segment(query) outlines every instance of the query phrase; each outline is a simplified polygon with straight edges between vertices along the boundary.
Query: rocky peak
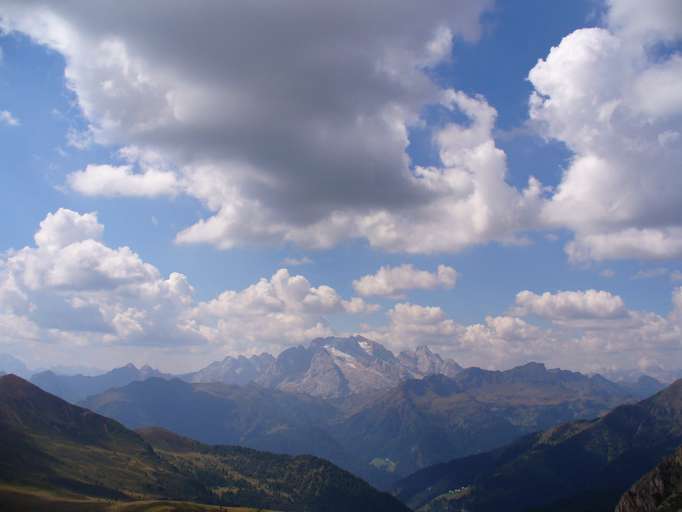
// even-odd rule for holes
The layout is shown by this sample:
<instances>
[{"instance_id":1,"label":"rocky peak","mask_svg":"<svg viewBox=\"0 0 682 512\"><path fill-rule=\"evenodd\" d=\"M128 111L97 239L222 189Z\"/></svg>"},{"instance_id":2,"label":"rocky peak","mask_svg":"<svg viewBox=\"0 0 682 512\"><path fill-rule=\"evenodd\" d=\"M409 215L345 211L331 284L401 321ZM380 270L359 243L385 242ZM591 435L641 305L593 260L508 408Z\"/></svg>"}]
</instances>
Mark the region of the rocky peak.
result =
<instances>
[{"instance_id":1,"label":"rocky peak","mask_svg":"<svg viewBox=\"0 0 682 512\"><path fill-rule=\"evenodd\" d=\"M678 448L675 454L665 459L637 482L622 496L614 512L663 512L677 510L682 506L682 448Z\"/></svg>"}]
</instances>

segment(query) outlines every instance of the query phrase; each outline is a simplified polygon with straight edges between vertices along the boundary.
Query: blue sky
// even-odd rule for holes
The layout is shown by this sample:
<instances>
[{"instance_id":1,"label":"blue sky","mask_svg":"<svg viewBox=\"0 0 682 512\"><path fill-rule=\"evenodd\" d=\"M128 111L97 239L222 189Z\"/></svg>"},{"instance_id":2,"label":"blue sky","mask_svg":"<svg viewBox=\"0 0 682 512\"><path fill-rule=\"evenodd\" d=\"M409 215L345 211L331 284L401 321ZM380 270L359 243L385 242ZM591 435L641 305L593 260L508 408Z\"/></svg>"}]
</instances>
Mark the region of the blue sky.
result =
<instances>
[{"instance_id":1,"label":"blue sky","mask_svg":"<svg viewBox=\"0 0 682 512\"><path fill-rule=\"evenodd\" d=\"M582 369L644 366L671 367L668 354L678 353L679 327L674 323L677 271L682 268L675 238L680 221L671 208L666 215L665 202L674 203L678 181L665 182L665 172L680 174L674 162L680 103L673 97L664 117L659 106L642 103L673 142L663 149L662 171L651 177L652 188L673 189L663 201L658 224L633 208L613 212L613 220L597 212L573 222L570 203L559 204L545 215L543 203L558 202L558 189L576 159L596 155L606 160L613 141L581 140L562 133L562 113L545 104L534 118L529 112L529 97L544 86L543 98L563 95L552 74L562 71L560 62L529 81L529 73L551 48L579 28L591 27L646 48L632 2L499 2L484 9L480 2L466 11L422 8L414 27L449 27L446 52L435 57L400 57L396 69L416 69L398 95L387 81L378 85L360 74L365 67L352 64L337 83L353 89L321 93L307 102L294 96L310 72L309 82L334 89L320 80L331 72L320 63L295 60L261 75L244 63L245 88L253 95L242 101L263 104L262 110L244 110L252 119L228 119L233 114L216 107L216 119L211 118L211 101L229 101L221 96L200 98L179 129L159 114L158 128L146 131L135 116L160 96L167 73L188 86L172 93L234 88L240 99L247 94L236 89L241 81L239 62L231 71L220 68L225 60L196 73L205 72L205 82L193 82L186 56L153 58L163 48L161 35L148 36L161 46L149 45L135 30L142 30L147 12L123 12L111 23L89 12L74 13L68 5L43 22L31 17L32 4L10 3L2 15L5 31L0 39L0 111L7 111L18 123L0 123L2 222L0 236L5 254L0 272L18 282L16 251L27 246L36 253L30 257L49 258L40 255L33 238L41 222L61 208L80 214L96 212L96 222L104 228L98 242L113 252L124 246L158 270L160 282L179 272L193 288L191 312L171 308L182 320L209 325L210 334L164 333L170 328L151 322L155 334L130 335L112 319L134 305L121 303L122 285L107 281L106 289L61 285L48 293L48 280L32 286L25 284L24 296L41 295L33 303L52 311L46 304L77 299L99 309L103 319L112 323L98 335L77 328L59 332L29 307L4 306L8 321L19 315L28 322L32 335L7 331L6 350L39 365L68 362L77 353L85 363L104 366L130 360L178 370L196 366L227 353L277 350L304 341L308 334L366 332L396 351L424 342L465 363L503 367L529 359ZM433 200L419 191L407 190L405 205L398 199L406 189L389 167L399 160L371 161L399 147L392 135L377 137L377 147L362 148L347 168L336 158L326 181L348 171L337 191L321 190L317 198L314 163L332 157L320 156L308 138L287 135L309 121L328 126L333 140L342 140L338 155L353 155L353 132L335 131L345 114L330 110L330 99L349 102L370 119L362 96L386 94L386 106L403 100L402 109L422 117L416 124L410 113L403 117L411 166L443 167L437 134L453 124L462 131L476 126L459 108L433 104L435 94L451 89L497 110L497 119L489 137L506 159L506 185L519 195L533 175L546 188L508 226L505 220L492 218L484 231L463 237L465 242L421 242L425 232L468 230L454 217L450 229L446 210L433 210L439 221L419 223L420 203ZM220 314L233 315L232 304L209 319L201 308L227 289L238 293L280 269L305 276L310 287L331 286L338 305L313 312L293 306L263 314L291 314L295 329L279 335L253 328L220 330ZM381 268L412 264L405 273L421 270L434 273L439 264L456 269L456 284L410 284L396 294L366 294L363 313L351 313L341 302L358 295L352 281L374 274ZM73 174L99 164L113 166L130 165L133 174L147 174L152 167L179 180L175 190L117 192L114 197L104 187L85 190L110 168L83 175L84 185L74 185ZM362 227L343 228L330 242L308 232L315 223L330 220L323 213L327 204L352 218L347 226L362 226L374 210L397 216L402 233L388 240ZM671 2L651 3L652 26L644 28L670 49L662 59L674 61L682 22L662 27ZM413 50L428 31L414 28L414 36L405 42L384 26L376 26L377 37L365 44L371 48ZM281 131L276 119L290 110L268 111L268 88L259 84L285 74L277 91L285 101L303 101ZM659 229L671 249L628 250L646 246L648 241L600 242L633 230ZM351 6L331 25L339 46L353 56L345 14L372 20L378 14ZM641 340L650 327L642 317L671 323L653 346ZM594 348L593 337L607 329L608 337L631 337L630 345ZM195 230L184 239L178 234L216 214L217 222L227 222L217 231ZM231 200L209 192L234 179L240 195ZM485 318L505 318L525 333L509 332L510 339ZM413 306L415 326L396 319L398 303ZM154 158L123 158L119 151L134 146L154 154ZM226 203L244 201L245 214L234 219L224 211ZM86 45L103 44L103 63L92 64ZM274 48L246 48L257 67ZM244 149L244 133L263 138L263 149ZM567 69L566 81L580 84L589 69ZM603 313L599 300L624 303L621 313ZM523 307L516 298L524 289L536 294L536 303ZM375 169L377 189L396 187L384 196L362 180ZM613 139L650 136L639 125ZM596 197L588 186L575 187L589 204ZM566 246L575 240L581 255L570 258ZM604 291L596 303L584 295L588 290ZM285 259L308 257L304 265L285 265ZM378 120L364 140L368 140L385 126ZM134 308L154 307L156 298L149 303L136 300ZM578 42L592 48L604 43L598 39ZM564 122L585 127L587 120L570 118ZM106 97L104 83L121 89ZM249 213L253 200L266 214ZM607 103L596 86L593 101ZM211 168L199 183L196 169ZM172 5L160 23L174 19ZM327 22L324 10L308 14ZM578 303L570 311L560 309L575 299ZM261 13L244 13L244 19L255 20ZM636 78L648 69L645 65L632 72ZM489 337L479 341L474 325ZM634 204L645 209L649 196ZM269 227L285 218L283 229ZM124 64L136 72L118 73ZM581 52L566 43L565 52Z\"/></svg>"}]
</instances>

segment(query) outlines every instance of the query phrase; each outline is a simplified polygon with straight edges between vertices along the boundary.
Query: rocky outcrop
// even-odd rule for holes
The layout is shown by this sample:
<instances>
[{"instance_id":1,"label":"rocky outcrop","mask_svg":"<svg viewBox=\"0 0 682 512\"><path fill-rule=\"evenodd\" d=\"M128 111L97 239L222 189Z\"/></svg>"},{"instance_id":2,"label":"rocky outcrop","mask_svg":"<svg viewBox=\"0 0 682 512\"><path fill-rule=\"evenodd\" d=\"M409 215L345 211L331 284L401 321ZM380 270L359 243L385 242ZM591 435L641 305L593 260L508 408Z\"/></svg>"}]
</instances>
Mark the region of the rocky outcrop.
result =
<instances>
[{"instance_id":1,"label":"rocky outcrop","mask_svg":"<svg viewBox=\"0 0 682 512\"><path fill-rule=\"evenodd\" d=\"M616 508L616 512L673 512L682 509L682 448L678 448L675 454L665 459L655 468L644 476L623 495Z\"/></svg>"}]
</instances>

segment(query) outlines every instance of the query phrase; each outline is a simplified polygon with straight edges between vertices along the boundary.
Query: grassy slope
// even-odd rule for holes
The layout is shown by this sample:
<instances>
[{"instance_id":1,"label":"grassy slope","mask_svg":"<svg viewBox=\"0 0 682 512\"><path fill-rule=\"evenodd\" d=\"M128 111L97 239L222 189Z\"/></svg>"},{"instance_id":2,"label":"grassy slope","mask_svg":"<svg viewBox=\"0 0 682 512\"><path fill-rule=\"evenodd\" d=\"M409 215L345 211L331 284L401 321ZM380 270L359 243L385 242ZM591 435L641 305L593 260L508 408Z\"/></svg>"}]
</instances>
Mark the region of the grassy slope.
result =
<instances>
[{"instance_id":1,"label":"grassy slope","mask_svg":"<svg viewBox=\"0 0 682 512\"><path fill-rule=\"evenodd\" d=\"M14 376L0 377L0 484L45 489L37 497L25 492L20 497L19 510L33 510L38 508L21 503L21 499L45 501L45 495L57 495L75 510L107 510L107 500L126 502L167 500L294 511L407 511L394 497L377 491L361 480L324 460L309 456L297 457L278 455L237 447L208 446L160 429L150 429L140 434L127 429L117 422L63 401ZM200 510L211 510L206 506L198 506ZM1 499L10 501L11 493ZM84 501L84 495L94 499Z\"/></svg>"},{"instance_id":2,"label":"grassy slope","mask_svg":"<svg viewBox=\"0 0 682 512\"><path fill-rule=\"evenodd\" d=\"M637 404L621 406L600 419L587 422L574 422L530 436L498 450L449 462L422 470L399 483L395 491L405 502L421 510L438 510L438 497L463 486L469 486L472 492L448 506L448 510L498 511L502 508L509 511L534 510L546 512L598 510L612 510L624 490L682 442L682 380L654 396Z\"/></svg>"},{"instance_id":3,"label":"grassy slope","mask_svg":"<svg viewBox=\"0 0 682 512\"><path fill-rule=\"evenodd\" d=\"M63 512L202 512L249 512L264 511L264 509L223 507L176 501L150 501L117 502L110 500L92 498L71 493L60 492L24 486L0 485L0 503L4 512L16 512L29 510L33 512L52 512L56 510Z\"/></svg>"}]
</instances>

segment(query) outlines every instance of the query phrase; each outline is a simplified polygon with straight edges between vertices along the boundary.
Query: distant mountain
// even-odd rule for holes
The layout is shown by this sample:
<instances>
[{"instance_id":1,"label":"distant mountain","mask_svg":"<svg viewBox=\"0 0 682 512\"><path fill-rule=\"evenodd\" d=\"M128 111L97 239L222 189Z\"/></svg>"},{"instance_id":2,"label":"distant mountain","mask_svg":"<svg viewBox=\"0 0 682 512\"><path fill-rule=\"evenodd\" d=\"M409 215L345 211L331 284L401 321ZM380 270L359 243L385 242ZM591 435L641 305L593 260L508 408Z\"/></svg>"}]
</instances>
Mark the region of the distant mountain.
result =
<instances>
[{"instance_id":1,"label":"distant mountain","mask_svg":"<svg viewBox=\"0 0 682 512\"><path fill-rule=\"evenodd\" d=\"M530 510L552 512L575 512L587 510L613 510L621 494L634 482L682 443L682 381L678 381L654 396L638 403L620 406L597 420L572 422L528 436L505 447L493 451L458 459L424 469L399 482L395 488L396 495L413 508L424 512L473 510L480 512L504 510L511 512Z\"/></svg>"},{"instance_id":2,"label":"distant mountain","mask_svg":"<svg viewBox=\"0 0 682 512\"><path fill-rule=\"evenodd\" d=\"M579 373L560 370L547 370L543 364L530 363L507 371L488 371L477 368L465 369L452 378L437 374L420 380L405 381L334 425L332 431L336 439L366 465L373 465L390 473L384 476L396 478L432 464L496 448L529 433L578 418L593 418L633 398L628 391L598 376L588 377Z\"/></svg>"},{"instance_id":3,"label":"distant mountain","mask_svg":"<svg viewBox=\"0 0 682 512\"><path fill-rule=\"evenodd\" d=\"M27 378L30 376L31 372L25 364L24 362L17 358L8 354L0 354L0 372L4 374L15 374L25 378Z\"/></svg>"},{"instance_id":4,"label":"distant mountain","mask_svg":"<svg viewBox=\"0 0 682 512\"><path fill-rule=\"evenodd\" d=\"M420 378L434 374L455 375L462 368L452 359L445 360L425 346L420 347L413 351L405 351L396 356L382 345L360 336L343 338L318 338L306 346L296 346L285 350L276 358L268 354L249 357L227 357L222 361L215 362L203 369L180 377L190 382L221 382L229 384L239 384L256 383L264 387L326 398L339 398L380 389L388 389L407 379Z\"/></svg>"},{"instance_id":5,"label":"distant mountain","mask_svg":"<svg viewBox=\"0 0 682 512\"><path fill-rule=\"evenodd\" d=\"M217 383L191 384L177 380L149 379L91 397L83 405L133 428L148 425L157 425L208 443L235 444L282 453L296 454L307 453L327 458L379 486L386 486L417 469L436 463L498 447L528 433L577 418L594 417L633 398L629 392L600 377L588 377L577 373L547 369L541 364L531 364L497 373L474 368L461 371L453 378L440 375L400 382L395 388L332 400L260 387L254 384L242 387Z\"/></svg>"},{"instance_id":6,"label":"distant mountain","mask_svg":"<svg viewBox=\"0 0 682 512\"><path fill-rule=\"evenodd\" d=\"M633 380L627 380L616 382L621 386L631 391L632 393L641 398L646 398L653 395L667 387L667 385L654 378L647 375L641 375Z\"/></svg>"},{"instance_id":7,"label":"distant mountain","mask_svg":"<svg viewBox=\"0 0 682 512\"><path fill-rule=\"evenodd\" d=\"M666 369L662 367L655 366L644 371L636 368L632 369L625 368L602 370L599 373L612 381L621 384L629 384L636 383L642 377L654 379L662 383L666 386L678 379L682 378L682 369L678 368L670 368Z\"/></svg>"},{"instance_id":8,"label":"distant mountain","mask_svg":"<svg viewBox=\"0 0 682 512\"><path fill-rule=\"evenodd\" d=\"M347 460L344 449L322 428L336 415L336 409L321 399L304 395L296 395L258 387L253 385L243 387L218 383L192 384L175 379L171 380L152 378L145 381L134 382L121 388L110 390L86 400L82 405L99 413L117 419L130 428L136 428L153 425L162 427L209 444L233 444L280 453L297 454L311 454L342 462Z\"/></svg>"},{"instance_id":9,"label":"distant mountain","mask_svg":"<svg viewBox=\"0 0 682 512\"><path fill-rule=\"evenodd\" d=\"M50 371L46 371L33 375L30 380L34 384L46 391L73 403L77 403L92 395L100 393L111 388L124 386L134 381L140 381L152 377L172 378L171 375L164 374L148 366L138 369L134 364L129 364L123 367L114 369L104 374L95 376L75 375L60 375Z\"/></svg>"},{"instance_id":10,"label":"distant mountain","mask_svg":"<svg viewBox=\"0 0 682 512\"><path fill-rule=\"evenodd\" d=\"M195 383L218 382L229 384L245 385L254 381L265 372L268 368L274 364L275 359L271 354L263 353L264 354L248 357L243 356L233 357L229 356L220 361L212 363L207 367L195 372L181 376L182 379Z\"/></svg>"},{"instance_id":11,"label":"distant mountain","mask_svg":"<svg viewBox=\"0 0 682 512\"><path fill-rule=\"evenodd\" d=\"M447 372L448 375L454 375L462 368L453 361L445 361L426 347L422 347L413 352L403 352L398 358L382 345L360 336L353 336L346 338L320 338L312 341L307 347L299 346L283 351L265 373L254 381L260 385L291 392L308 394L325 398L337 398L382 389L388 389L395 386L404 379L421 378L434 373Z\"/></svg>"},{"instance_id":12,"label":"distant mountain","mask_svg":"<svg viewBox=\"0 0 682 512\"><path fill-rule=\"evenodd\" d=\"M207 446L160 429L145 429L138 434L109 419L66 402L13 375L0 377L0 502L17 510L112 510L112 501L145 500L144 509L170 509L169 499L201 503L256 507L286 511L408 511L391 496L376 491L364 482L326 461L309 456L295 457L275 455L237 447ZM191 504L187 504L181 508L189 510Z\"/></svg>"},{"instance_id":13,"label":"distant mountain","mask_svg":"<svg viewBox=\"0 0 682 512\"><path fill-rule=\"evenodd\" d=\"M621 498L615 512L677 512L682 509L682 448L678 448L674 455L666 458L630 488Z\"/></svg>"},{"instance_id":14,"label":"distant mountain","mask_svg":"<svg viewBox=\"0 0 682 512\"><path fill-rule=\"evenodd\" d=\"M402 372L404 378L422 378L431 375L441 374L449 377L453 377L463 369L458 363L451 359L444 359L439 355L431 351L427 345L418 346L414 351L403 351L399 354L398 359L403 368Z\"/></svg>"},{"instance_id":15,"label":"distant mountain","mask_svg":"<svg viewBox=\"0 0 682 512\"><path fill-rule=\"evenodd\" d=\"M95 376L107 373L107 371L102 369L88 366L76 365L56 365L39 371L51 371L58 375L76 375ZM38 371L33 372L38 374Z\"/></svg>"}]
</instances>

